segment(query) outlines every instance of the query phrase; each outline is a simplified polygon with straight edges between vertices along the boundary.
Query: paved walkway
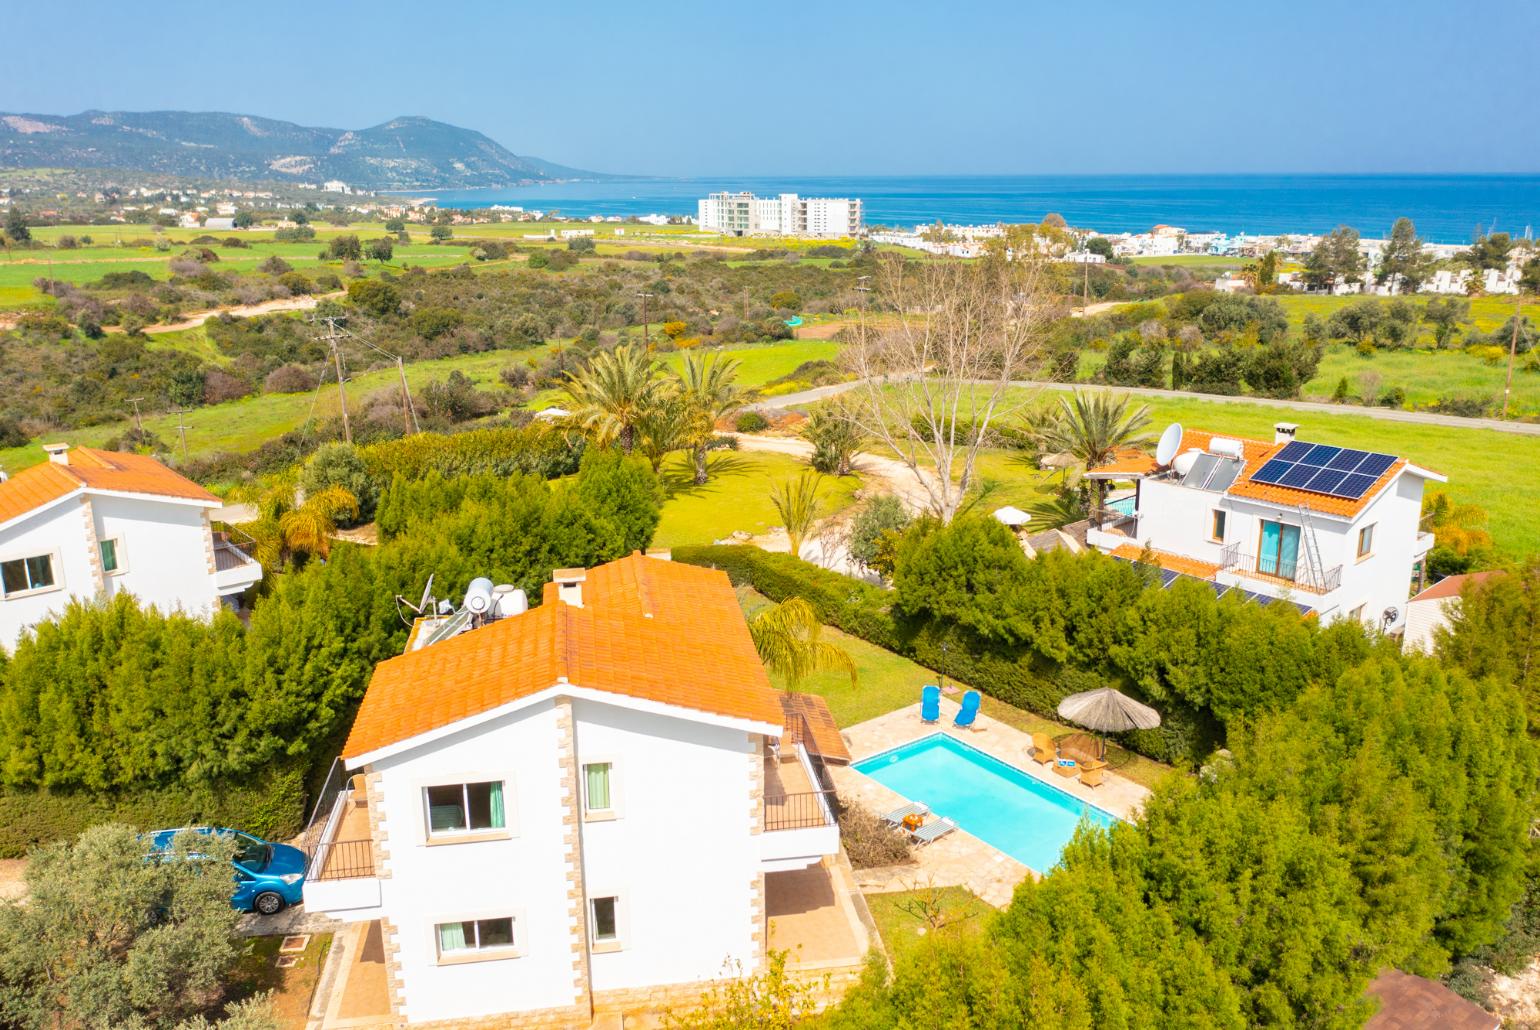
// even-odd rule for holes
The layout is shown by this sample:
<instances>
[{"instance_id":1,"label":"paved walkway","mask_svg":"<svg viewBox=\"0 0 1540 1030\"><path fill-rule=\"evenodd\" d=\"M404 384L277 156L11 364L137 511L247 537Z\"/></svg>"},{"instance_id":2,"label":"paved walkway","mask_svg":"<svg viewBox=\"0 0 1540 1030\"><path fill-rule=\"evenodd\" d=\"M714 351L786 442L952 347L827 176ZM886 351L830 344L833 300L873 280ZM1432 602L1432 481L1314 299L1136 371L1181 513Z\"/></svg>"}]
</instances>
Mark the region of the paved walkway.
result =
<instances>
[{"instance_id":1,"label":"paved walkway","mask_svg":"<svg viewBox=\"0 0 1540 1030\"><path fill-rule=\"evenodd\" d=\"M856 471L864 476L881 482L913 512L920 513L930 510L930 495L911 469L902 462L892 458L861 452L854 456L853 463ZM731 433L738 441L740 450L778 453L803 459L810 457L814 449L813 445L803 438L752 434ZM934 480L934 473L924 469L925 476Z\"/></svg>"},{"instance_id":2,"label":"paved walkway","mask_svg":"<svg viewBox=\"0 0 1540 1030\"><path fill-rule=\"evenodd\" d=\"M946 733L1074 797L1093 804L1123 819L1134 819L1150 792L1142 786L1108 771L1102 786L1094 788L1055 775L1030 759L1031 736L980 713L974 730L959 730L951 725L959 704L943 698L940 722L926 725L920 721L918 704L893 711L844 730L854 762L938 732ZM856 871L861 890L871 893L905 891L928 886L964 886L997 908L1008 904L1018 882L1039 873L960 828L928 846L914 849L911 863ZM857 804L877 814L893 810L910 800L849 767L830 767L841 801Z\"/></svg>"}]
</instances>

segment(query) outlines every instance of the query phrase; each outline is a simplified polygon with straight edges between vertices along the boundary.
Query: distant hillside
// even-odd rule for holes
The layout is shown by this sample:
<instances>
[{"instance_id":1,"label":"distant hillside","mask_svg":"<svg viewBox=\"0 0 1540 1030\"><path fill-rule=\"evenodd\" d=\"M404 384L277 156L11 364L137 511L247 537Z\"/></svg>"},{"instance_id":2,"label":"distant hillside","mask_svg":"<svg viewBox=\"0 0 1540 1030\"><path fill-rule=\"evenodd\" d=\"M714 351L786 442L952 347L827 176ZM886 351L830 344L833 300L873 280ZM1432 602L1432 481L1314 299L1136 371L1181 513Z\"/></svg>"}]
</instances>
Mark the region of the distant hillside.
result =
<instances>
[{"instance_id":1,"label":"distant hillside","mask_svg":"<svg viewBox=\"0 0 1540 1030\"><path fill-rule=\"evenodd\" d=\"M356 131L311 127L244 115L220 113L90 111L71 116L0 113L0 169L48 167L101 168L157 172L191 177L318 182L337 179L364 189L397 189L508 186L523 182L606 177L513 153L481 133L420 117L401 117L371 128Z\"/></svg>"}]
</instances>

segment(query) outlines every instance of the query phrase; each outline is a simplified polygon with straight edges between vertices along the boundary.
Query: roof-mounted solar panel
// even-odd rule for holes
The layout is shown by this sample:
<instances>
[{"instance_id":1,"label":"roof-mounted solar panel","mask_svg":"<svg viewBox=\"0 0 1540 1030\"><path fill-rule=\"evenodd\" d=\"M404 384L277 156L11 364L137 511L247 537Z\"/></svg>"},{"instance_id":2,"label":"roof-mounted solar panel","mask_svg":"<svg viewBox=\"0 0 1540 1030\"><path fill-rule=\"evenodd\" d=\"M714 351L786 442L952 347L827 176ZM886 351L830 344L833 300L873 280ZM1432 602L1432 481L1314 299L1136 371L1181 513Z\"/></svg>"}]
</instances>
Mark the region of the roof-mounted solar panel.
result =
<instances>
[{"instance_id":1,"label":"roof-mounted solar panel","mask_svg":"<svg viewBox=\"0 0 1540 1030\"><path fill-rule=\"evenodd\" d=\"M1297 462L1316 445L1301 441L1290 441L1279 453L1274 456L1274 460L1279 460L1289 462Z\"/></svg>"},{"instance_id":2,"label":"roof-mounted solar panel","mask_svg":"<svg viewBox=\"0 0 1540 1030\"><path fill-rule=\"evenodd\" d=\"M1303 458L1294 459L1300 463L1321 466L1325 466L1342 452L1343 448L1327 445L1316 445Z\"/></svg>"},{"instance_id":3,"label":"roof-mounted solar panel","mask_svg":"<svg viewBox=\"0 0 1540 1030\"><path fill-rule=\"evenodd\" d=\"M1266 463L1251 477L1251 481L1266 484L1276 484L1294 466L1290 463L1279 458L1274 458Z\"/></svg>"},{"instance_id":4,"label":"roof-mounted solar panel","mask_svg":"<svg viewBox=\"0 0 1540 1030\"><path fill-rule=\"evenodd\" d=\"M1344 472L1328 468L1320 471L1313 477L1305 488L1313 492L1333 494L1348 474Z\"/></svg>"},{"instance_id":5,"label":"roof-mounted solar panel","mask_svg":"<svg viewBox=\"0 0 1540 1030\"><path fill-rule=\"evenodd\" d=\"M1393 455L1375 453L1367 456L1365 460L1353 471L1361 475L1365 475L1377 478L1392 466L1397 459Z\"/></svg>"},{"instance_id":6,"label":"roof-mounted solar panel","mask_svg":"<svg viewBox=\"0 0 1540 1030\"><path fill-rule=\"evenodd\" d=\"M1369 452L1353 449L1344 449L1326 465L1330 468L1346 472L1351 472L1368 456Z\"/></svg>"},{"instance_id":7,"label":"roof-mounted solar panel","mask_svg":"<svg viewBox=\"0 0 1540 1030\"><path fill-rule=\"evenodd\" d=\"M1300 489L1305 489L1310 480L1323 469L1317 466L1296 464L1289 469L1278 482L1278 485Z\"/></svg>"},{"instance_id":8,"label":"roof-mounted solar panel","mask_svg":"<svg viewBox=\"0 0 1540 1030\"><path fill-rule=\"evenodd\" d=\"M1374 484L1379 477L1356 473L1348 475L1338 487L1335 495L1354 500L1361 498Z\"/></svg>"}]
</instances>

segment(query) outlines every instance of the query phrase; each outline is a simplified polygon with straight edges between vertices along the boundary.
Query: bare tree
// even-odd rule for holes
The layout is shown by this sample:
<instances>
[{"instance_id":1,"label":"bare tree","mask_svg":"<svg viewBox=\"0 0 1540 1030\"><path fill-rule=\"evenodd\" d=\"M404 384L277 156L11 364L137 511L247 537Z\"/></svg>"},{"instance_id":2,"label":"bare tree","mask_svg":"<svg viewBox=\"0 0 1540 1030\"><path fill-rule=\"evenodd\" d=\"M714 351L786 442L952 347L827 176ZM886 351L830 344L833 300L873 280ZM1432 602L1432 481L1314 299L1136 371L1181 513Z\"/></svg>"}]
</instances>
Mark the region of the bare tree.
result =
<instances>
[{"instance_id":1,"label":"bare tree","mask_svg":"<svg viewBox=\"0 0 1540 1030\"><path fill-rule=\"evenodd\" d=\"M996 252L977 262L945 261L913 262L897 256L885 257L879 267L876 294L882 308L897 314L875 324L863 320L844 357L863 384L845 411L866 436L885 444L914 475L926 493L933 514L950 523L974 481L975 464L993 423L1031 400L1024 389L1006 406L1013 380L1036 372L1042 355L1045 330L1060 303L1050 286L1044 250L1027 246L1009 256Z\"/></svg>"}]
</instances>

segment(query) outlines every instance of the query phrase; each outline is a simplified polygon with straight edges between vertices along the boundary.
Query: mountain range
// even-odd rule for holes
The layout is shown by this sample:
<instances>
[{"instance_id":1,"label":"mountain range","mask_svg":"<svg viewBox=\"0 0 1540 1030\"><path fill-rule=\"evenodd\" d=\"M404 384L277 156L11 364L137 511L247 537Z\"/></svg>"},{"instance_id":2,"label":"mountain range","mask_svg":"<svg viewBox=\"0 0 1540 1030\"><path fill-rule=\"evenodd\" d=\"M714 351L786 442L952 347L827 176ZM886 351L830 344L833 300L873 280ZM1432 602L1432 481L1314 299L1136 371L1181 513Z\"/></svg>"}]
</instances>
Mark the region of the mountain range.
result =
<instances>
[{"instance_id":1,"label":"mountain range","mask_svg":"<svg viewBox=\"0 0 1540 1030\"><path fill-rule=\"evenodd\" d=\"M315 182L340 180L360 189L392 189L498 187L551 180L609 178L602 175L516 154L479 132L420 117L399 117L368 129L355 130L308 127L289 122L231 113L89 111L70 116L0 113L0 168L91 168L164 173L197 178Z\"/></svg>"}]
</instances>

